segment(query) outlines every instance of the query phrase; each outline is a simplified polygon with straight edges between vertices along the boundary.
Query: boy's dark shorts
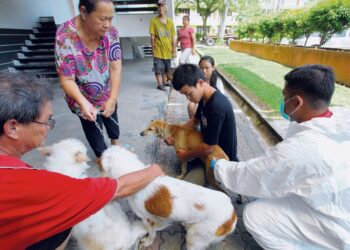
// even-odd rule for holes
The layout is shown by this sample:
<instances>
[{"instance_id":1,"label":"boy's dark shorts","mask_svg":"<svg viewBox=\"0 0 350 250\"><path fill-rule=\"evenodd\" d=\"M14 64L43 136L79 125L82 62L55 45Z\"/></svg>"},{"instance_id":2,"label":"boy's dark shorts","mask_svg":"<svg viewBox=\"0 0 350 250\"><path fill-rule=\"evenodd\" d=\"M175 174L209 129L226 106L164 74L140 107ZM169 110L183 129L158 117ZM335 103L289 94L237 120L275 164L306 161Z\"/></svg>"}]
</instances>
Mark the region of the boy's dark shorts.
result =
<instances>
[{"instance_id":1,"label":"boy's dark shorts","mask_svg":"<svg viewBox=\"0 0 350 250\"><path fill-rule=\"evenodd\" d=\"M171 73L171 59L162 59L154 57L153 72L157 74Z\"/></svg>"}]
</instances>

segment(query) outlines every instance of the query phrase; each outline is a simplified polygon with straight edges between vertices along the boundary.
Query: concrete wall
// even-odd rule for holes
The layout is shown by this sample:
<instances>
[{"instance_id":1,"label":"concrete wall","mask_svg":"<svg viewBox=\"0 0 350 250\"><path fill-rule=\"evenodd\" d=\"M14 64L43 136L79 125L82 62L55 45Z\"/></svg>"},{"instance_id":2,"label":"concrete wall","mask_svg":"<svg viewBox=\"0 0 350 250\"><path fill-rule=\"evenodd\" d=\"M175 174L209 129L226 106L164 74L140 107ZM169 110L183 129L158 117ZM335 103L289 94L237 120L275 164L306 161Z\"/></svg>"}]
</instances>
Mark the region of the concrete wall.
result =
<instances>
[{"instance_id":1,"label":"concrete wall","mask_svg":"<svg viewBox=\"0 0 350 250\"><path fill-rule=\"evenodd\" d=\"M51 3L49 0L29 0L31 1L25 0L2 0L0 3L0 28L13 29L31 29L40 16L52 16L52 12Z\"/></svg>"},{"instance_id":2,"label":"concrete wall","mask_svg":"<svg viewBox=\"0 0 350 250\"><path fill-rule=\"evenodd\" d=\"M349 52L325 50L321 49L305 48L266 44L261 44L238 41L232 41L230 44L230 49L241 52L267 60L273 61L291 67L296 67L308 64L323 64L332 67L336 75L336 80L350 87L350 77L349 70L350 54Z\"/></svg>"},{"instance_id":3,"label":"concrete wall","mask_svg":"<svg viewBox=\"0 0 350 250\"><path fill-rule=\"evenodd\" d=\"M158 15L157 13L153 14L142 14L134 15L122 14L116 15L113 22L115 26L118 30L121 37L142 37L149 36L149 26L151 18ZM171 18L175 24L174 4L174 0L167 0L167 8L168 6L167 16Z\"/></svg>"},{"instance_id":4,"label":"concrete wall","mask_svg":"<svg viewBox=\"0 0 350 250\"><path fill-rule=\"evenodd\" d=\"M50 4L50 8L52 9L52 15L54 18L56 24L58 25L63 23L71 19L77 15L78 13L78 0L46 0L51 3Z\"/></svg>"}]
</instances>

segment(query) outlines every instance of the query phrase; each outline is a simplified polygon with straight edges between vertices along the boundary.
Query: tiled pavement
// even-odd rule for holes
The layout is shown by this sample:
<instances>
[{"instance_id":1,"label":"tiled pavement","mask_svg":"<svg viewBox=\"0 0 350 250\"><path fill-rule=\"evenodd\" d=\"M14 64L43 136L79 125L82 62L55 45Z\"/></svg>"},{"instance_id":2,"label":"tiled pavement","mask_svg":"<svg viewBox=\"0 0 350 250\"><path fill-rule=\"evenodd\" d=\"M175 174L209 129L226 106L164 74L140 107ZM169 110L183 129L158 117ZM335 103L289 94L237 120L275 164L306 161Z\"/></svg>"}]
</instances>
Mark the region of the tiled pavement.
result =
<instances>
[{"instance_id":1,"label":"tiled pavement","mask_svg":"<svg viewBox=\"0 0 350 250\"><path fill-rule=\"evenodd\" d=\"M237 132L239 152L238 155L241 160L249 159L262 153L265 147L267 146L261 138L254 130L248 118L240 110L230 97L229 98L234 109L237 126ZM226 237L225 241L209 247L210 250L239 250L243 249L250 250L256 250L261 249L244 227L242 220L242 213L245 205L253 200L252 199L244 196L243 204L238 204L236 201L236 195L232 194L231 198L238 215L238 223L236 229L232 235ZM162 232L158 233L156 242L152 247L148 248L154 250L158 249L171 250L185 249L185 233L181 226L177 225L167 229ZM184 96L180 94L173 89L169 94L168 102L164 119L171 123L180 123L188 120L187 109L187 101ZM163 141L158 141L155 157L155 161L163 166L169 175L176 176L177 177L180 163L176 158L175 150L171 147L168 147ZM220 89L225 93L225 89L221 87Z\"/></svg>"},{"instance_id":2,"label":"tiled pavement","mask_svg":"<svg viewBox=\"0 0 350 250\"><path fill-rule=\"evenodd\" d=\"M140 159L146 163L155 162L163 166L168 175L177 175L175 168L180 165L176 158L174 149L167 146L161 141L153 137L139 137L139 132L145 128L151 119L165 119L170 122L183 122L187 120L187 100L174 90L164 92L156 89L155 80L151 71L152 63L150 59L136 61L123 61L123 68L122 85L118 101L119 106L118 112L121 129L120 144L126 143L132 146ZM55 128L51 131L46 143L48 145L66 138L72 137L80 139L87 145L78 119L68 109L63 99L62 94L56 84L55 89L56 97L53 103L54 115L56 122ZM238 138L239 158L243 160L259 155L266 147L265 143L252 127L249 120L243 114L236 104L232 102L236 118ZM237 228L233 234L227 237L225 241L208 249L212 250L261 249L246 231L242 223L242 213L244 205L251 200L246 197L243 204L236 204L234 194L232 198L239 217ZM157 238L150 249L174 250L185 249L184 243L185 233L180 225L174 225L157 234ZM44 160L37 152L33 151L25 155L24 160L38 168ZM67 249L81 250L73 239ZM90 176L99 176L97 168L91 167ZM88 146L90 158L95 159L91 150ZM124 209L128 210L124 200L122 201ZM131 215L130 210L127 214Z\"/></svg>"}]
</instances>

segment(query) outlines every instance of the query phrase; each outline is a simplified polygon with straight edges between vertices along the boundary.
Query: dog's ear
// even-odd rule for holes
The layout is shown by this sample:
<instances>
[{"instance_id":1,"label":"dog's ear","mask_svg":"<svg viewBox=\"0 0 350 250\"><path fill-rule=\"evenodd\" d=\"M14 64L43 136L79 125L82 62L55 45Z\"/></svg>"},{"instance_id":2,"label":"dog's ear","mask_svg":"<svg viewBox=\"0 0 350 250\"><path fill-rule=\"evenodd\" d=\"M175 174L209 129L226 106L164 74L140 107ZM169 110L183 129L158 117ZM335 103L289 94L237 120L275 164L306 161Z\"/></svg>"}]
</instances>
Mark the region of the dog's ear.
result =
<instances>
[{"instance_id":1,"label":"dog's ear","mask_svg":"<svg viewBox=\"0 0 350 250\"><path fill-rule=\"evenodd\" d=\"M75 155L75 159L77 163L81 163L86 162L90 160L88 156L85 154L79 151L79 153L78 151Z\"/></svg>"},{"instance_id":2,"label":"dog's ear","mask_svg":"<svg viewBox=\"0 0 350 250\"><path fill-rule=\"evenodd\" d=\"M51 154L51 147L38 147L37 149L40 153L42 156L50 156Z\"/></svg>"}]
</instances>

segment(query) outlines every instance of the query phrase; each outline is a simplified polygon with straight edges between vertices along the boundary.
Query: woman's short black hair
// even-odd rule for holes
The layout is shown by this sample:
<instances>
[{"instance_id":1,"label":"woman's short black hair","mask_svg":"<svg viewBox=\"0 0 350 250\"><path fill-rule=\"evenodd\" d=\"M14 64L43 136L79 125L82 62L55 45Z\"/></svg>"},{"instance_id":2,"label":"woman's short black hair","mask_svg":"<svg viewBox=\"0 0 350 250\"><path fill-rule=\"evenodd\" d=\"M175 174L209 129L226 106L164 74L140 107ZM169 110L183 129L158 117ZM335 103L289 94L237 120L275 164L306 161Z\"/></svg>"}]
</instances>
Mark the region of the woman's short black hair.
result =
<instances>
[{"instance_id":1,"label":"woman's short black hair","mask_svg":"<svg viewBox=\"0 0 350 250\"><path fill-rule=\"evenodd\" d=\"M107 2L114 2L111 0L80 0L79 2L79 6L78 6L80 10L80 7L84 6L88 14L89 14L94 11L96 10L96 4L97 6L98 2L102 1Z\"/></svg>"}]
</instances>

